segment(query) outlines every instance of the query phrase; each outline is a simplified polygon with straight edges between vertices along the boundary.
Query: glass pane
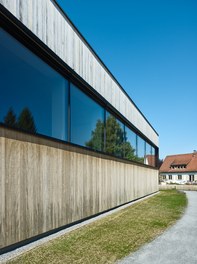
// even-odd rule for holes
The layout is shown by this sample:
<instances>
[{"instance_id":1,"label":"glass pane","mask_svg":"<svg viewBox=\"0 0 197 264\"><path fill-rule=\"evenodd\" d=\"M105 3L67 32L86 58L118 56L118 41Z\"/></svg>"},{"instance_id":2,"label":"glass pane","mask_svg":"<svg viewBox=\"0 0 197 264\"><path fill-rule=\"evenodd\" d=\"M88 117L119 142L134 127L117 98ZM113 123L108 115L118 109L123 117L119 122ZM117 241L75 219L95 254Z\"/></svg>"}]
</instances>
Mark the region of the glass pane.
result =
<instances>
[{"instance_id":1,"label":"glass pane","mask_svg":"<svg viewBox=\"0 0 197 264\"><path fill-rule=\"evenodd\" d=\"M137 136L137 152L138 160L139 162L144 163L145 151L145 141L139 136Z\"/></svg>"},{"instance_id":2,"label":"glass pane","mask_svg":"<svg viewBox=\"0 0 197 264\"><path fill-rule=\"evenodd\" d=\"M97 150L103 151L104 147L104 109L100 106L94 101L75 86L71 83L71 99L70 97L71 105L71 142L79 145L88 147Z\"/></svg>"},{"instance_id":3,"label":"glass pane","mask_svg":"<svg viewBox=\"0 0 197 264\"><path fill-rule=\"evenodd\" d=\"M124 125L117 119L111 114L107 112L106 115L106 152L113 155L120 157L124 157Z\"/></svg>"},{"instance_id":4,"label":"glass pane","mask_svg":"<svg viewBox=\"0 0 197 264\"><path fill-rule=\"evenodd\" d=\"M136 134L131 130L127 127L125 125L125 145L124 150L125 158L131 160L136 160Z\"/></svg>"},{"instance_id":5,"label":"glass pane","mask_svg":"<svg viewBox=\"0 0 197 264\"><path fill-rule=\"evenodd\" d=\"M1 60L0 67L0 78L1 82L0 89L0 122L2 122L9 126L15 127L33 133L37 133L57 138L63 140L67 140L67 81L59 74L10 35L2 29L0 29L0 56Z\"/></svg>"},{"instance_id":6,"label":"glass pane","mask_svg":"<svg viewBox=\"0 0 197 264\"><path fill-rule=\"evenodd\" d=\"M152 149L152 153L153 159L152 166L155 166L153 167L157 166L157 161L156 154L156 150L153 146Z\"/></svg>"},{"instance_id":7,"label":"glass pane","mask_svg":"<svg viewBox=\"0 0 197 264\"><path fill-rule=\"evenodd\" d=\"M145 160L145 164L152 166L155 166L155 160L154 149L151 145L146 142L146 153Z\"/></svg>"}]
</instances>

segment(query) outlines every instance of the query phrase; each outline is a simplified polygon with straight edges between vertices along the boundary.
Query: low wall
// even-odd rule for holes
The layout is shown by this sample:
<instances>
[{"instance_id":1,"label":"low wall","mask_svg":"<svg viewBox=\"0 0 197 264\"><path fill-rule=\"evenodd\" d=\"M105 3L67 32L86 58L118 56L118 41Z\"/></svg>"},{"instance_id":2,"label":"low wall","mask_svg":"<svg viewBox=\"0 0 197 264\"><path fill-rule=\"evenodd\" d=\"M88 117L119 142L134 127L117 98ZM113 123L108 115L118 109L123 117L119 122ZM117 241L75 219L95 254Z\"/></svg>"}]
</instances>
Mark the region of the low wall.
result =
<instances>
[{"instance_id":1,"label":"low wall","mask_svg":"<svg viewBox=\"0 0 197 264\"><path fill-rule=\"evenodd\" d=\"M170 184L166 185L159 185L159 190L164 190L175 189L180 190L191 191L189 190L193 191L197 191L197 185L179 185Z\"/></svg>"},{"instance_id":2,"label":"low wall","mask_svg":"<svg viewBox=\"0 0 197 264\"><path fill-rule=\"evenodd\" d=\"M134 164L84 149L44 138L29 135L0 127L0 235L0 249L24 240L71 223L136 199L158 191L158 170L151 168Z\"/></svg>"}]
</instances>

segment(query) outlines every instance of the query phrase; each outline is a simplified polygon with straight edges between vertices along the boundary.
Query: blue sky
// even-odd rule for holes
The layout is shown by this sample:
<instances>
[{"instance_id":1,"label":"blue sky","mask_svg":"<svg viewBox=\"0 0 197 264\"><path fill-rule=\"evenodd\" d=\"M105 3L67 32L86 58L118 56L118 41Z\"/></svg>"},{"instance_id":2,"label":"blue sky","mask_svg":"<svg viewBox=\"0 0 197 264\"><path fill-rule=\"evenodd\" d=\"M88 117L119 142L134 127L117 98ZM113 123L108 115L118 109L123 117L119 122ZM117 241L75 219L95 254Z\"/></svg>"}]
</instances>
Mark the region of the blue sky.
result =
<instances>
[{"instance_id":1,"label":"blue sky","mask_svg":"<svg viewBox=\"0 0 197 264\"><path fill-rule=\"evenodd\" d=\"M197 33L197 0L125 0L121 1L111 0L103 0L95 1L85 0L81 1L77 0L57 0L72 21L96 52L140 109L159 134L160 140L160 158L165 158L166 155L191 152L197 148Z\"/></svg>"}]
</instances>

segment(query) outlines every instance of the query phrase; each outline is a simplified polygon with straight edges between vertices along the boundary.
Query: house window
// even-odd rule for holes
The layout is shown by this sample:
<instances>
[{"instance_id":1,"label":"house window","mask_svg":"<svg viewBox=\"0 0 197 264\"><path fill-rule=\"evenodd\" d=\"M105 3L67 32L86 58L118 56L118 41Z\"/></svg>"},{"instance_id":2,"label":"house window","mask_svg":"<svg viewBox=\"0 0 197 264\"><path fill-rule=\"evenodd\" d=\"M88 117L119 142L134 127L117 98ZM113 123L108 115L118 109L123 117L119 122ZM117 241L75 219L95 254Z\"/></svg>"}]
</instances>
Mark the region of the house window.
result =
<instances>
[{"instance_id":1,"label":"house window","mask_svg":"<svg viewBox=\"0 0 197 264\"><path fill-rule=\"evenodd\" d=\"M182 175L178 175L178 180L182 180Z\"/></svg>"},{"instance_id":2,"label":"house window","mask_svg":"<svg viewBox=\"0 0 197 264\"><path fill-rule=\"evenodd\" d=\"M192 182L194 181L194 175L189 175L189 181Z\"/></svg>"},{"instance_id":3,"label":"house window","mask_svg":"<svg viewBox=\"0 0 197 264\"><path fill-rule=\"evenodd\" d=\"M166 175L163 175L163 179L165 180L166 179Z\"/></svg>"},{"instance_id":4,"label":"house window","mask_svg":"<svg viewBox=\"0 0 197 264\"><path fill-rule=\"evenodd\" d=\"M169 180L172 180L172 175L169 175Z\"/></svg>"}]
</instances>

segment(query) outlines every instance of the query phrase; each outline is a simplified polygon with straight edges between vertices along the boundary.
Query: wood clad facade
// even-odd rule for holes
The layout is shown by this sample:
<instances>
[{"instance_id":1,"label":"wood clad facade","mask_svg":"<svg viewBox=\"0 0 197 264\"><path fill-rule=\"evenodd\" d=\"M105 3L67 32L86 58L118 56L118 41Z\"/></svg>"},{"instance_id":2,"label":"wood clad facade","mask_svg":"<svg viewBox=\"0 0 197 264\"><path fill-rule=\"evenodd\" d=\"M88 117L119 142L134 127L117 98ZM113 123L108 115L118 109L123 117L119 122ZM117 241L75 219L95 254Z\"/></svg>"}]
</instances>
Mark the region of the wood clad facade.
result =
<instances>
[{"instance_id":1,"label":"wood clad facade","mask_svg":"<svg viewBox=\"0 0 197 264\"><path fill-rule=\"evenodd\" d=\"M4 125L0 124L0 235L0 250L14 244L94 215L158 191L158 172L157 168L111 156L106 154L55 139L37 135L33 135L9 128ZM64 62L78 77L92 89L94 95L100 98L99 100L106 100L114 111L123 116L134 129L158 150L158 135L99 58L66 16L52 0L0 0L1 10L3 10L2 6L10 12L6 19L15 21L11 14L15 16L17 20L16 27L21 27L24 34L31 38L29 30L34 33L33 43L39 44L37 37L45 44L46 54L50 48L51 55L56 61L58 55L58 63Z\"/></svg>"},{"instance_id":2,"label":"wood clad facade","mask_svg":"<svg viewBox=\"0 0 197 264\"><path fill-rule=\"evenodd\" d=\"M68 65L115 108L139 130L157 146L158 146L158 135L144 117L127 95L124 92L119 85L87 43L65 15L58 9L54 1L48 0L0 0L0 3L5 7L30 30L54 52Z\"/></svg>"},{"instance_id":3,"label":"wood clad facade","mask_svg":"<svg viewBox=\"0 0 197 264\"><path fill-rule=\"evenodd\" d=\"M0 249L7 246L54 229L98 213L158 191L158 171L153 168L148 168L145 166L139 166L130 162L122 162L116 158L111 159L107 156L72 146L33 136L14 131L0 127L0 198L1 202L0 207L0 219L1 223Z\"/></svg>"}]
</instances>

